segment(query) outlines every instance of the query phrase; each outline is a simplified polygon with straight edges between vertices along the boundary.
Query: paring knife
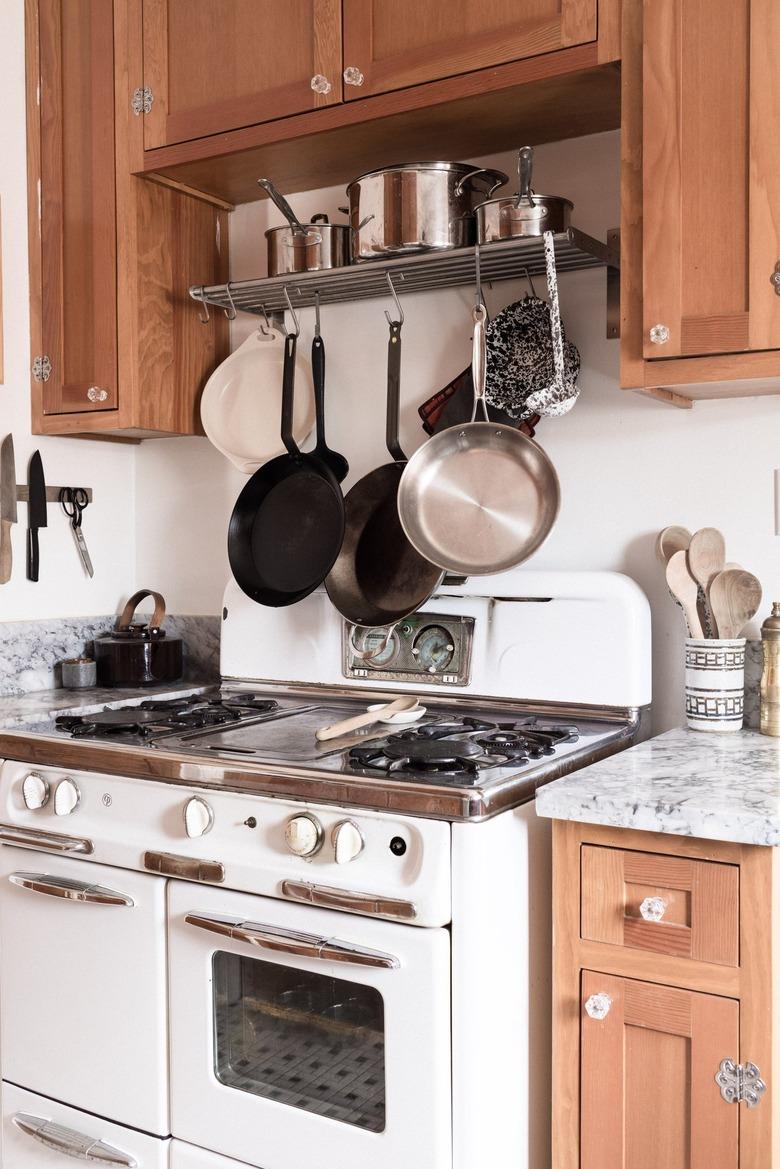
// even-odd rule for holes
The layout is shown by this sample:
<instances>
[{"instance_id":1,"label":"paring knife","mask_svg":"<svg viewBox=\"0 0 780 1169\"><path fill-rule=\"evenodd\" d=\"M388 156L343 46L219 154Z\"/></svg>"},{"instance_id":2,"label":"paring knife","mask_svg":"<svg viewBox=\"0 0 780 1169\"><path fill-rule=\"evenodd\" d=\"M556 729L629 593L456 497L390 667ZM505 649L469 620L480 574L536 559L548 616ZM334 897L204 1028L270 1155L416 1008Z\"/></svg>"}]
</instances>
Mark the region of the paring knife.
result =
<instances>
[{"instance_id":1,"label":"paring knife","mask_svg":"<svg viewBox=\"0 0 780 1169\"><path fill-rule=\"evenodd\" d=\"M30 461L28 472L29 499L28 508L27 557L27 578L36 583L39 579L39 554L38 529L47 526L47 508L45 479L40 452L35 451Z\"/></svg>"},{"instance_id":2,"label":"paring knife","mask_svg":"<svg viewBox=\"0 0 780 1169\"><path fill-rule=\"evenodd\" d=\"M0 445L0 584L6 583L11 579L12 567L11 525L17 522L17 490L13 436L9 433Z\"/></svg>"}]
</instances>

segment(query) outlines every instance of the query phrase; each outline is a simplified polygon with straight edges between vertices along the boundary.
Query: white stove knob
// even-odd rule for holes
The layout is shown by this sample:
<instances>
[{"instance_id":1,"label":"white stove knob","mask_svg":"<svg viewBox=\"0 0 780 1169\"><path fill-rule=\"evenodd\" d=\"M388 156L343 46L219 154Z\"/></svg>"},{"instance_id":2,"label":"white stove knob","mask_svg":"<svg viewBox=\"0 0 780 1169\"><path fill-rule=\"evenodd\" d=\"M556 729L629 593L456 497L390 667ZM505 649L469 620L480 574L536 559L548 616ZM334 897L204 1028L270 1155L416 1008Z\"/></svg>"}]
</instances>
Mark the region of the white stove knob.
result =
<instances>
[{"instance_id":1,"label":"white stove knob","mask_svg":"<svg viewBox=\"0 0 780 1169\"><path fill-rule=\"evenodd\" d=\"M54 810L56 815L63 816L72 814L78 806L81 798L79 789L74 780L66 778L59 782L54 793Z\"/></svg>"},{"instance_id":2,"label":"white stove knob","mask_svg":"<svg viewBox=\"0 0 780 1169\"><path fill-rule=\"evenodd\" d=\"M184 815L185 826L188 837L195 838L204 836L212 829L214 822L214 815L210 806L202 799L198 797L193 797L185 804Z\"/></svg>"},{"instance_id":3,"label":"white stove knob","mask_svg":"<svg viewBox=\"0 0 780 1169\"><path fill-rule=\"evenodd\" d=\"M322 846L323 840L323 827L315 817L308 814L302 814L291 817L286 826L285 835L288 847L296 856L307 857L316 854Z\"/></svg>"},{"instance_id":4,"label":"white stove knob","mask_svg":"<svg viewBox=\"0 0 780 1169\"><path fill-rule=\"evenodd\" d=\"M50 795L50 786L46 779L37 773L31 772L23 779L22 790L25 807L30 810L37 810L43 808L48 802Z\"/></svg>"},{"instance_id":5,"label":"white stove knob","mask_svg":"<svg viewBox=\"0 0 780 1169\"><path fill-rule=\"evenodd\" d=\"M346 820L338 823L333 830L332 837L335 850L335 859L338 864L348 863L357 858L364 849L364 840L358 827L352 820Z\"/></svg>"}]
</instances>

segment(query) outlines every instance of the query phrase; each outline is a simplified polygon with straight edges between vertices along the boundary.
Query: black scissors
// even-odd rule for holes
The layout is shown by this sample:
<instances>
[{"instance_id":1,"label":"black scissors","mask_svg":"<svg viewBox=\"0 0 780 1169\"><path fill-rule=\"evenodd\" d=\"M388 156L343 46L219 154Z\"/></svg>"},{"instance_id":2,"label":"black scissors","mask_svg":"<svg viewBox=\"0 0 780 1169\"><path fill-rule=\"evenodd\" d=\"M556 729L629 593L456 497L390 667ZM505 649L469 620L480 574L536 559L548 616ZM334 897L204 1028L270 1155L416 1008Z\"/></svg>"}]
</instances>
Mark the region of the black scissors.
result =
<instances>
[{"instance_id":1,"label":"black scissors","mask_svg":"<svg viewBox=\"0 0 780 1169\"><path fill-rule=\"evenodd\" d=\"M85 570L90 577L94 577L94 571L90 556L82 533L81 524L83 513L89 503L88 493L82 488L63 487L59 493L59 500L70 521L78 551Z\"/></svg>"}]
</instances>

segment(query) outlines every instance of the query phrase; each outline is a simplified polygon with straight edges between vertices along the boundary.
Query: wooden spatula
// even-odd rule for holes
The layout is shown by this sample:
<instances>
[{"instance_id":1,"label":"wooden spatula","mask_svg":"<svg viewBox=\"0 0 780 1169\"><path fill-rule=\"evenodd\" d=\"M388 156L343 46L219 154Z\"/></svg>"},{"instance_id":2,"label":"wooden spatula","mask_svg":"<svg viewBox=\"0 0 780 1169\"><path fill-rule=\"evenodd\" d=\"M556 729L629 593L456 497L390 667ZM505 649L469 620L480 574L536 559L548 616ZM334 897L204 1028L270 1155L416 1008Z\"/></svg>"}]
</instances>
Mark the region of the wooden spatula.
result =
<instances>
[{"instance_id":1,"label":"wooden spatula","mask_svg":"<svg viewBox=\"0 0 780 1169\"><path fill-rule=\"evenodd\" d=\"M356 730L373 724L388 716L413 709L418 705L418 699L413 696L399 698L376 710L346 719L316 731L315 736L318 741L325 741L342 736Z\"/></svg>"},{"instance_id":2,"label":"wooden spatula","mask_svg":"<svg viewBox=\"0 0 780 1169\"><path fill-rule=\"evenodd\" d=\"M689 571L687 561L687 553L683 550L679 550L672 555L666 566L666 580L671 593L683 609L690 637L703 638L703 632L697 608L698 590L699 586Z\"/></svg>"},{"instance_id":3,"label":"wooden spatula","mask_svg":"<svg viewBox=\"0 0 780 1169\"><path fill-rule=\"evenodd\" d=\"M719 638L724 639L732 639L740 637L746 625L755 615L761 602L762 592L760 583L754 575L742 569L727 569L715 576L711 583L709 593L710 603Z\"/></svg>"}]
</instances>

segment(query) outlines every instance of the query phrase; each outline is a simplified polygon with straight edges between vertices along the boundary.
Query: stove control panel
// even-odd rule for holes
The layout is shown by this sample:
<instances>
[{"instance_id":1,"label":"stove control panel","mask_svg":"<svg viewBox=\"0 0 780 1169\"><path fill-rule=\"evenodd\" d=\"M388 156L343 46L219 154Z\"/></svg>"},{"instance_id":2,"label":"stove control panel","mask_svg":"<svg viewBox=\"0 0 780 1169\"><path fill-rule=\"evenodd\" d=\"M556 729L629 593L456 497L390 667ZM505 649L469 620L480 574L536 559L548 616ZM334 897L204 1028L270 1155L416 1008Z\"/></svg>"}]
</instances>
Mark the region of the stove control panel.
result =
<instances>
[{"instance_id":1,"label":"stove control panel","mask_svg":"<svg viewBox=\"0 0 780 1169\"><path fill-rule=\"evenodd\" d=\"M344 677L404 682L422 681L449 686L466 686L470 682L474 618L426 612L414 614L397 623L388 634L386 627L365 629L358 632L347 622L343 626Z\"/></svg>"}]
</instances>

